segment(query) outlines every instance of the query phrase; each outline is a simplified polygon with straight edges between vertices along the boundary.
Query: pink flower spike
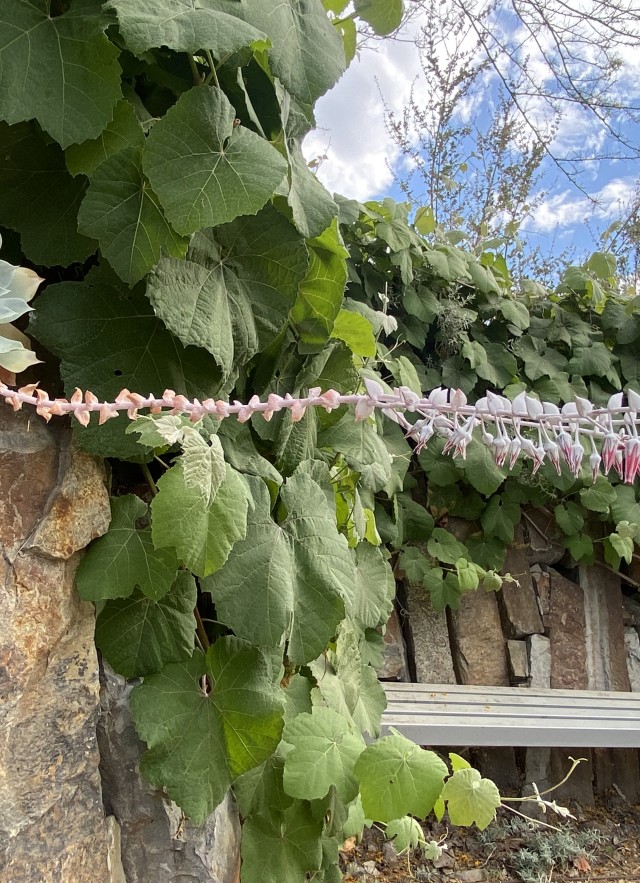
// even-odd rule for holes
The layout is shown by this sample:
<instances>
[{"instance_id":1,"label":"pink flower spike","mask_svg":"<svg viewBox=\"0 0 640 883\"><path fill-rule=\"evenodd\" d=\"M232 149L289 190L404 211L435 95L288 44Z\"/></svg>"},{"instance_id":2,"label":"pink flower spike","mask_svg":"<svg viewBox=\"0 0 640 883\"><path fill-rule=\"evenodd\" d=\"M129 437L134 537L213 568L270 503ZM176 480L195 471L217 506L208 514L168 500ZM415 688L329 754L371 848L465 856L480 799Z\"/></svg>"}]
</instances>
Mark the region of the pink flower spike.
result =
<instances>
[{"instance_id":1,"label":"pink flower spike","mask_svg":"<svg viewBox=\"0 0 640 883\"><path fill-rule=\"evenodd\" d=\"M309 389L308 394L308 399L313 399L317 398L321 396L322 388L320 387L314 387Z\"/></svg>"},{"instance_id":2,"label":"pink flower spike","mask_svg":"<svg viewBox=\"0 0 640 883\"><path fill-rule=\"evenodd\" d=\"M511 442L509 446L508 454L509 458L509 468L513 469L517 461L518 457L521 452L521 445L520 441L515 437Z\"/></svg>"},{"instance_id":3,"label":"pink flower spike","mask_svg":"<svg viewBox=\"0 0 640 883\"><path fill-rule=\"evenodd\" d=\"M267 402L269 410L273 413L282 410L283 406L283 400L281 396L272 393L268 395Z\"/></svg>"},{"instance_id":4,"label":"pink flower spike","mask_svg":"<svg viewBox=\"0 0 640 883\"><path fill-rule=\"evenodd\" d=\"M359 422L364 420L371 416L375 409L375 403L363 396L364 397L359 398L355 408L355 421Z\"/></svg>"},{"instance_id":5,"label":"pink flower spike","mask_svg":"<svg viewBox=\"0 0 640 883\"><path fill-rule=\"evenodd\" d=\"M22 402L17 394L13 394L6 397L6 402L12 405L14 412L19 411L22 407Z\"/></svg>"},{"instance_id":6,"label":"pink flower spike","mask_svg":"<svg viewBox=\"0 0 640 883\"><path fill-rule=\"evenodd\" d=\"M70 399L71 404L81 404L83 401L83 395L81 390L77 387L76 387Z\"/></svg>"},{"instance_id":7,"label":"pink flower spike","mask_svg":"<svg viewBox=\"0 0 640 883\"><path fill-rule=\"evenodd\" d=\"M90 420L90 415L89 411L84 409L75 409L73 413L78 422L85 427L89 424Z\"/></svg>"},{"instance_id":8,"label":"pink flower spike","mask_svg":"<svg viewBox=\"0 0 640 883\"><path fill-rule=\"evenodd\" d=\"M417 443L415 449L414 448L415 453L419 454L433 435L434 431L432 423L425 421L424 425L420 429L417 436Z\"/></svg>"},{"instance_id":9,"label":"pink flower spike","mask_svg":"<svg viewBox=\"0 0 640 883\"><path fill-rule=\"evenodd\" d=\"M33 394L39 385L39 381L35 383L32 383L19 388L18 392L25 395L33 395Z\"/></svg>"},{"instance_id":10,"label":"pink flower spike","mask_svg":"<svg viewBox=\"0 0 640 883\"><path fill-rule=\"evenodd\" d=\"M604 474L607 475L615 463L616 454L618 450L620 439L617 434L610 432L605 435L604 441L602 447L602 457Z\"/></svg>"},{"instance_id":11,"label":"pink flower spike","mask_svg":"<svg viewBox=\"0 0 640 883\"><path fill-rule=\"evenodd\" d=\"M364 383L368 396L377 402L379 396L384 393L382 386L376 380L369 378L364 378Z\"/></svg>"},{"instance_id":12,"label":"pink flower spike","mask_svg":"<svg viewBox=\"0 0 640 883\"><path fill-rule=\"evenodd\" d=\"M129 403L131 394L129 389L125 388L118 393L114 401L119 404Z\"/></svg>"},{"instance_id":13,"label":"pink flower spike","mask_svg":"<svg viewBox=\"0 0 640 883\"><path fill-rule=\"evenodd\" d=\"M67 404L67 399L56 399L50 407L49 412L51 416L61 416L66 413L61 407L62 403Z\"/></svg>"},{"instance_id":14,"label":"pink flower spike","mask_svg":"<svg viewBox=\"0 0 640 883\"><path fill-rule=\"evenodd\" d=\"M94 405L99 403L98 397L94 395L90 390L86 390L84 396L84 400L87 405Z\"/></svg>"},{"instance_id":15,"label":"pink flower spike","mask_svg":"<svg viewBox=\"0 0 640 883\"><path fill-rule=\"evenodd\" d=\"M497 436L494 440L492 444L494 460L497 466L501 467L504 465L509 447L509 442L502 436Z\"/></svg>"},{"instance_id":16,"label":"pink flower spike","mask_svg":"<svg viewBox=\"0 0 640 883\"><path fill-rule=\"evenodd\" d=\"M176 394L174 390L169 389L165 389L163 393L162 398L166 405L170 407Z\"/></svg>"},{"instance_id":17,"label":"pink flower spike","mask_svg":"<svg viewBox=\"0 0 640 883\"><path fill-rule=\"evenodd\" d=\"M254 409L251 405L251 403L241 406L237 413L237 419L239 423L245 423L249 421L254 413Z\"/></svg>"},{"instance_id":18,"label":"pink flower spike","mask_svg":"<svg viewBox=\"0 0 640 883\"><path fill-rule=\"evenodd\" d=\"M420 400L420 396L408 387L404 386L400 386L397 392L402 402L410 412L414 411L416 406Z\"/></svg>"},{"instance_id":19,"label":"pink flower spike","mask_svg":"<svg viewBox=\"0 0 640 883\"><path fill-rule=\"evenodd\" d=\"M621 480L624 480L624 466L623 451L619 449L616 453L614 461L614 467L617 473Z\"/></svg>"},{"instance_id":20,"label":"pink flower spike","mask_svg":"<svg viewBox=\"0 0 640 883\"><path fill-rule=\"evenodd\" d=\"M217 400L215 404L215 409L216 415L220 418L226 418L229 414L229 403L222 400Z\"/></svg>"},{"instance_id":21,"label":"pink flower spike","mask_svg":"<svg viewBox=\"0 0 640 883\"><path fill-rule=\"evenodd\" d=\"M557 443L567 463L569 463L571 458L571 453L572 443L571 436L567 432L561 431L557 437Z\"/></svg>"},{"instance_id":22,"label":"pink flower spike","mask_svg":"<svg viewBox=\"0 0 640 883\"><path fill-rule=\"evenodd\" d=\"M304 416L306 411L306 407L298 398L296 401L295 399L291 408L291 414L292 422L299 422ZM327 410L331 410L330 408Z\"/></svg>"},{"instance_id":23,"label":"pink flower spike","mask_svg":"<svg viewBox=\"0 0 640 883\"><path fill-rule=\"evenodd\" d=\"M578 478L581 469L582 461L584 454L584 448L578 441L572 445L568 461L569 468L573 475Z\"/></svg>"},{"instance_id":24,"label":"pink flower spike","mask_svg":"<svg viewBox=\"0 0 640 883\"><path fill-rule=\"evenodd\" d=\"M632 484L640 470L640 439L636 438L631 438L627 440L625 447L625 459L624 482L627 484Z\"/></svg>"},{"instance_id":25,"label":"pink flower spike","mask_svg":"<svg viewBox=\"0 0 640 883\"><path fill-rule=\"evenodd\" d=\"M600 472L600 467L602 459L598 452L594 450L590 456L589 461L590 468L591 470L592 480L595 484L595 482L599 476Z\"/></svg>"},{"instance_id":26,"label":"pink flower spike","mask_svg":"<svg viewBox=\"0 0 640 883\"><path fill-rule=\"evenodd\" d=\"M340 405L339 399L340 395L335 389L331 389L319 396L320 400L328 414L329 413Z\"/></svg>"},{"instance_id":27,"label":"pink flower spike","mask_svg":"<svg viewBox=\"0 0 640 883\"><path fill-rule=\"evenodd\" d=\"M104 402L99 411L99 425L103 425L105 423L110 419L118 417L119 413L111 404Z\"/></svg>"}]
</instances>

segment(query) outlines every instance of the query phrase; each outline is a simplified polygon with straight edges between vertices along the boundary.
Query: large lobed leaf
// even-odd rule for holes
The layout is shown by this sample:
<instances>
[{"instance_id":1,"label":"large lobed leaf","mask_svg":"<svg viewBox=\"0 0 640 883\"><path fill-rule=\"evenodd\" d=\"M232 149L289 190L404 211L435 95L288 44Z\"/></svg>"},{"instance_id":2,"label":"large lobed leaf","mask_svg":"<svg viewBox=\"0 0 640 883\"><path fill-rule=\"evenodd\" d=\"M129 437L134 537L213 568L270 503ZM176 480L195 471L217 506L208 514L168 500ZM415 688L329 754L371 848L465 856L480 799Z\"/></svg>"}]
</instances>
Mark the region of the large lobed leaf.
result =
<instances>
[{"instance_id":1,"label":"large lobed leaf","mask_svg":"<svg viewBox=\"0 0 640 883\"><path fill-rule=\"evenodd\" d=\"M254 507L248 518L246 538L234 546L224 567L202 585L212 594L219 616L240 636L256 644L274 648L288 638L288 656L295 665L309 662L324 650L344 614L344 596L350 592L354 579L354 568L345 539L337 531L334 515L329 508L323 491L309 475L300 473L290 477L281 493L282 501L288 515L280 526L270 517L271 503L266 485L259 479L249 479Z\"/></svg>"},{"instance_id":2,"label":"large lobed leaf","mask_svg":"<svg viewBox=\"0 0 640 883\"><path fill-rule=\"evenodd\" d=\"M72 0L68 10L54 17L49 14L50 0L14 0L2 4L0 11L0 117L11 124L35 118L40 124L62 147L96 137L111 120L115 103L121 97L119 55L119 49L107 39L104 33L110 22L109 16L102 14L96 0Z\"/></svg>"},{"instance_id":3,"label":"large lobed leaf","mask_svg":"<svg viewBox=\"0 0 640 883\"><path fill-rule=\"evenodd\" d=\"M146 678L142 685L134 689L129 702L138 734L147 742L148 750L141 761L141 771L152 784L165 788L168 794L197 824L201 824L222 800L234 779L266 760L274 751L280 739L282 727L282 694L271 680L267 663L260 651L231 636L217 640L204 657L198 650L188 661L169 665L159 673Z\"/></svg>"}]
</instances>

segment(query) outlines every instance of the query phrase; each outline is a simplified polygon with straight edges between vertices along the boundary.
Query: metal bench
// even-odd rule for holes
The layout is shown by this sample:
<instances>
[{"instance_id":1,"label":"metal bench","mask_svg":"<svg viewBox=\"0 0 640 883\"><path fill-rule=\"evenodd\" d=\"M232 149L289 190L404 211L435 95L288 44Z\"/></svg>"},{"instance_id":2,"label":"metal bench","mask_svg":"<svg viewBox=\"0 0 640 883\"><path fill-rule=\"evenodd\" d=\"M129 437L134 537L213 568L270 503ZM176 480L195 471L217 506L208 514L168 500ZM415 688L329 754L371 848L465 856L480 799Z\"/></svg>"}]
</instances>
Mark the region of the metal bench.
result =
<instances>
[{"instance_id":1,"label":"metal bench","mask_svg":"<svg viewBox=\"0 0 640 883\"><path fill-rule=\"evenodd\" d=\"M385 682L384 687L388 704L382 720L383 735L392 726L405 736L420 745L443 746L481 746L603 748L640 748L640 693L574 691L482 686L438 685Z\"/></svg>"}]
</instances>

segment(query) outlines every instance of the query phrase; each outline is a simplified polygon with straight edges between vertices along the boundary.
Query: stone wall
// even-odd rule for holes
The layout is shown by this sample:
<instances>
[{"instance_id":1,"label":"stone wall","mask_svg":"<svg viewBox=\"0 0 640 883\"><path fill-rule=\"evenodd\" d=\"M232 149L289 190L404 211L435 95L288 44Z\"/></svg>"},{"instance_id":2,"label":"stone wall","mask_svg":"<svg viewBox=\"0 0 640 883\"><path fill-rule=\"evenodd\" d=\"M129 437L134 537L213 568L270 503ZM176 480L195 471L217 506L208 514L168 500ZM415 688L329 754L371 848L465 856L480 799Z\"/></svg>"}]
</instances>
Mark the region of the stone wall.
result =
<instances>
[{"instance_id":1,"label":"stone wall","mask_svg":"<svg viewBox=\"0 0 640 883\"><path fill-rule=\"evenodd\" d=\"M129 687L113 673L100 671L94 643L94 606L80 600L74 589L74 573L85 545L107 530L110 516L104 464L75 449L68 428L60 424L53 427L27 413L0 411L0 879L4 883L183 883L236 883L239 863L239 823L236 809L227 801L200 830L189 825L176 806L141 781L137 768L142 748L133 731L125 702Z\"/></svg>"},{"instance_id":2,"label":"stone wall","mask_svg":"<svg viewBox=\"0 0 640 883\"><path fill-rule=\"evenodd\" d=\"M394 660L402 660L402 665L387 666L381 677L435 684L509 685L522 688L640 691L640 596L623 595L620 578L601 564L561 572L563 550L539 512L528 511L506 556L503 571L511 573L519 583L506 583L498 593L469 592L462 596L460 610L441 613L432 610L426 591L420 584L404 584L398 592L398 608L405 646L394 636ZM534 780L541 788L558 781L569 766L568 756L589 756L590 763L582 765L563 789L562 797L592 803L595 792L635 802L640 796L638 750L530 749L514 753L511 749L486 749L475 754L475 761L505 789L516 789ZM475 529L472 525L453 518L447 526L462 542Z\"/></svg>"}]
</instances>

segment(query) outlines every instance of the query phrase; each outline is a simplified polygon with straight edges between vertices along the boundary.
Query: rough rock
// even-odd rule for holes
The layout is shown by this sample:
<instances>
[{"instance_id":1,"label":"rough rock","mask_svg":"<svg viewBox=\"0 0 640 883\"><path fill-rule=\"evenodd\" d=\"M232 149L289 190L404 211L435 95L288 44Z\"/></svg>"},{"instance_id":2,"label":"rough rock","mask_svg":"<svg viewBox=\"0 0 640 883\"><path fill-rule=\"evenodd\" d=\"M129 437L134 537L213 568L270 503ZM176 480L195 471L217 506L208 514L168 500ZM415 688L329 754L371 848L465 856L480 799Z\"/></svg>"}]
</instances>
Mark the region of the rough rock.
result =
<instances>
[{"instance_id":1,"label":"rough rock","mask_svg":"<svg viewBox=\"0 0 640 883\"><path fill-rule=\"evenodd\" d=\"M529 678L529 664L526 641L508 640L506 645L507 647L507 658L510 676L512 680L516 683L524 681Z\"/></svg>"},{"instance_id":2,"label":"rough rock","mask_svg":"<svg viewBox=\"0 0 640 883\"><path fill-rule=\"evenodd\" d=\"M542 635L533 635L528 639L529 661L529 687L536 689L549 689L551 681L551 659L550 640Z\"/></svg>"},{"instance_id":3,"label":"rough rock","mask_svg":"<svg viewBox=\"0 0 640 883\"><path fill-rule=\"evenodd\" d=\"M384 653L382 665L377 671L378 679L385 680L409 681L405 643L397 612L394 608L387 623L384 638Z\"/></svg>"},{"instance_id":4,"label":"rough rock","mask_svg":"<svg viewBox=\"0 0 640 883\"><path fill-rule=\"evenodd\" d=\"M417 682L431 684L456 684L456 679L454 671L446 613L433 610L428 593L422 585L409 583L406 590L406 620L409 650L413 657Z\"/></svg>"},{"instance_id":5,"label":"rough rock","mask_svg":"<svg viewBox=\"0 0 640 883\"><path fill-rule=\"evenodd\" d=\"M148 883L152 881L171 883L235 883L239 878L240 854L240 829L238 812L229 796L200 828L184 818L179 808L141 778L138 772L139 761L144 748L134 729L128 705L128 696L133 686L103 663L101 677L101 713L98 728L104 798L105 804L118 820L121 828L122 857L127 883Z\"/></svg>"},{"instance_id":6,"label":"rough rock","mask_svg":"<svg viewBox=\"0 0 640 883\"><path fill-rule=\"evenodd\" d=\"M588 567L580 566L579 571L580 584L584 593L586 652L588 683L588 690L602 690L629 691L630 687L624 639L624 630L622 596L619 577L607 569L598 566Z\"/></svg>"},{"instance_id":7,"label":"rough rock","mask_svg":"<svg viewBox=\"0 0 640 883\"><path fill-rule=\"evenodd\" d=\"M544 564L551 565L560 561L565 553L565 546L562 533L554 519L543 511L533 507L526 507L523 511L528 541L526 552L527 558L530 564Z\"/></svg>"},{"instance_id":8,"label":"rough rock","mask_svg":"<svg viewBox=\"0 0 640 883\"><path fill-rule=\"evenodd\" d=\"M498 598L507 637L515 639L525 637L534 633L541 634L544 629L530 570L522 530L517 528L515 536L515 543L508 548L502 571L511 574L518 582L504 582Z\"/></svg>"},{"instance_id":9,"label":"rough rock","mask_svg":"<svg viewBox=\"0 0 640 883\"><path fill-rule=\"evenodd\" d=\"M589 689L585 626L584 594L582 587L552 571L550 578L550 596L549 631L551 654L551 688L566 689Z\"/></svg>"},{"instance_id":10,"label":"rough rock","mask_svg":"<svg viewBox=\"0 0 640 883\"><path fill-rule=\"evenodd\" d=\"M636 692L640 692L640 638L635 628L625 628L624 633L624 638L627 662L627 666L631 691Z\"/></svg>"},{"instance_id":11,"label":"rough rock","mask_svg":"<svg viewBox=\"0 0 640 883\"><path fill-rule=\"evenodd\" d=\"M99 684L97 659L93 641L94 617L92 605L81 601L74 591L74 574L82 547L105 531L110 517L103 465L72 448L69 431L59 424L55 429L27 412L14 414L4 407L0 413L0 610L0 880L16 883L111 883L122 880L117 853L117 826L105 819L101 796L96 735Z\"/></svg>"},{"instance_id":12,"label":"rough rock","mask_svg":"<svg viewBox=\"0 0 640 883\"><path fill-rule=\"evenodd\" d=\"M495 592L488 593L476 591L466 593L462 596L459 610L450 612L450 621L454 667L460 683L476 685L509 686L505 644Z\"/></svg>"},{"instance_id":13,"label":"rough rock","mask_svg":"<svg viewBox=\"0 0 640 883\"><path fill-rule=\"evenodd\" d=\"M548 572L544 571L537 565L533 565L530 571L533 583L537 596L538 607L543 620L543 625L548 628L548 618L550 610L550 576Z\"/></svg>"},{"instance_id":14,"label":"rough rock","mask_svg":"<svg viewBox=\"0 0 640 883\"><path fill-rule=\"evenodd\" d=\"M625 625L640 627L640 602L634 598L625 596L623 599L623 613Z\"/></svg>"}]
</instances>

